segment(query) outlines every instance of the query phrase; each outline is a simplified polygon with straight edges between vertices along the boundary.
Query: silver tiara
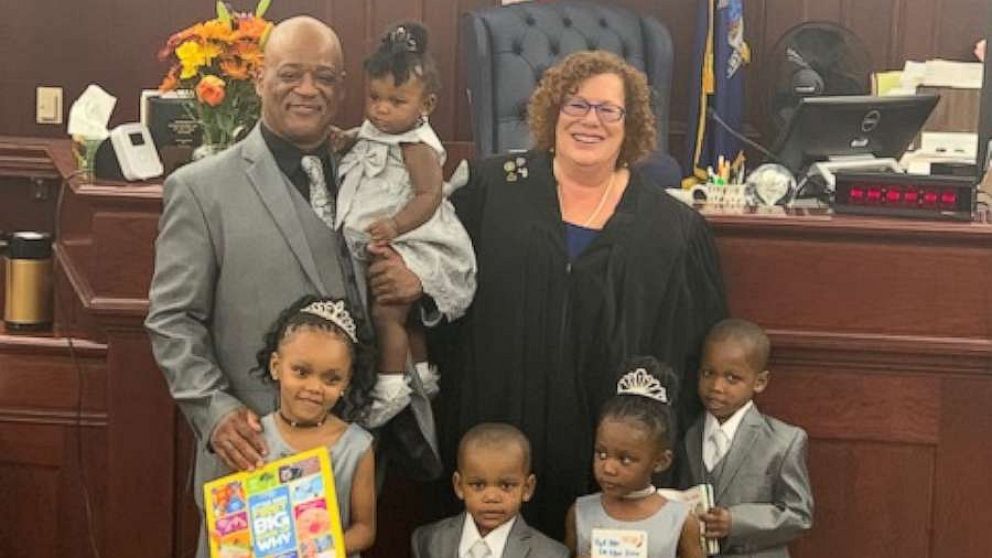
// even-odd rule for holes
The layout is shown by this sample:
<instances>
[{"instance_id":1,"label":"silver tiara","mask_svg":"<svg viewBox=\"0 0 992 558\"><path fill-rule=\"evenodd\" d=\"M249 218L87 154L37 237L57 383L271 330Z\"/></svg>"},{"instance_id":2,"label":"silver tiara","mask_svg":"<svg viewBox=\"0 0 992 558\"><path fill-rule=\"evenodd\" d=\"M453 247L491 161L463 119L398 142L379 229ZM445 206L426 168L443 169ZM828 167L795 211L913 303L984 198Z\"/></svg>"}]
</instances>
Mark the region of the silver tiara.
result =
<instances>
[{"instance_id":1,"label":"silver tiara","mask_svg":"<svg viewBox=\"0 0 992 558\"><path fill-rule=\"evenodd\" d=\"M344 331L353 343L357 343L356 325L351 315L345 307L345 303L342 299L341 301L319 301L311 303L300 310L301 313L306 313L320 317L334 324Z\"/></svg>"},{"instance_id":2,"label":"silver tiara","mask_svg":"<svg viewBox=\"0 0 992 558\"><path fill-rule=\"evenodd\" d=\"M648 374L645 368L637 368L621 377L617 385L617 395L638 395L650 398L658 401L662 403L668 404L669 400L666 389L659 380Z\"/></svg>"}]
</instances>

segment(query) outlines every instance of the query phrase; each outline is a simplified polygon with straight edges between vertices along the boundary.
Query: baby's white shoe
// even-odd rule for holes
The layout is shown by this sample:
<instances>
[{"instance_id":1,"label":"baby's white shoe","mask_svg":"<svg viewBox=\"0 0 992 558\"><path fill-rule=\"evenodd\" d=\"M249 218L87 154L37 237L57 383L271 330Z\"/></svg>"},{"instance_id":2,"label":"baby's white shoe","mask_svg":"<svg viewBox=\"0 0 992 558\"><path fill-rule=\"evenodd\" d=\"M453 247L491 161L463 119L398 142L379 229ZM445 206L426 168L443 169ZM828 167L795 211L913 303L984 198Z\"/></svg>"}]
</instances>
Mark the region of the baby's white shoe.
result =
<instances>
[{"instance_id":1,"label":"baby's white shoe","mask_svg":"<svg viewBox=\"0 0 992 558\"><path fill-rule=\"evenodd\" d=\"M381 427L405 408L410 403L412 390L409 386L404 374L379 374L376 383L371 393L373 400L368 413L364 421L364 426L371 428Z\"/></svg>"}]
</instances>

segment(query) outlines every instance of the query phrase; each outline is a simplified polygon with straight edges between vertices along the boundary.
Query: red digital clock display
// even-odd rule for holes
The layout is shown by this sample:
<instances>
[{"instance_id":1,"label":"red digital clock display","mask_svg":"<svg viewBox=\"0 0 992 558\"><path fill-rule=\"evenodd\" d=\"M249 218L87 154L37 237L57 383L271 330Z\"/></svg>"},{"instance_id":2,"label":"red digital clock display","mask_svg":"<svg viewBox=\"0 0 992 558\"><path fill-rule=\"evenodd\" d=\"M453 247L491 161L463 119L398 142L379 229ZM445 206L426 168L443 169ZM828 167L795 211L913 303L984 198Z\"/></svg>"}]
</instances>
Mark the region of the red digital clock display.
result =
<instances>
[{"instance_id":1,"label":"red digital clock display","mask_svg":"<svg viewBox=\"0 0 992 558\"><path fill-rule=\"evenodd\" d=\"M904 174L898 173L837 173L834 201L834 212L874 215L891 215L895 216L970 220L974 201L974 183L968 178Z\"/></svg>"},{"instance_id":2,"label":"red digital clock display","mask_svg":"<svg viewBox=\"0 0 992 558\"><path fill-rule=\"evenodd\" d=\"M862 184L853 184L850 188L848 195L850 203L888 205L917 208L939 208L951 210L957 207L958 193L952 189L930 188L911 185L906 186L892 185Z\"/></svg>"}]
</instances>

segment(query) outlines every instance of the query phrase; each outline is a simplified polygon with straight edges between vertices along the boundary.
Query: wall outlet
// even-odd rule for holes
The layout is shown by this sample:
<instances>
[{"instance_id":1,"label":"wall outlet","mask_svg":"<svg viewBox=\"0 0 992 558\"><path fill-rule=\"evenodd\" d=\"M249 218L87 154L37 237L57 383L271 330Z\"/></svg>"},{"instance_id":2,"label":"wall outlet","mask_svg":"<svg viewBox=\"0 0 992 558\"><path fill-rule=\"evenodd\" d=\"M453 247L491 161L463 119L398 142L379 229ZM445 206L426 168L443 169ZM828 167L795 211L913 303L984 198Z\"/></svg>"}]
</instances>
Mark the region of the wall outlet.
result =
<instances>
[{"instance_id":1,"label":"wall outlet","mask_svg":"<svg viewBox=\"0 0 992 558\"><path fill-rule=\"evenodd\" d=\"M36 102L36 122L39 124L62 124L63 120L63 91L61 87L37 87Z\"/></svg>"}]
</instances>

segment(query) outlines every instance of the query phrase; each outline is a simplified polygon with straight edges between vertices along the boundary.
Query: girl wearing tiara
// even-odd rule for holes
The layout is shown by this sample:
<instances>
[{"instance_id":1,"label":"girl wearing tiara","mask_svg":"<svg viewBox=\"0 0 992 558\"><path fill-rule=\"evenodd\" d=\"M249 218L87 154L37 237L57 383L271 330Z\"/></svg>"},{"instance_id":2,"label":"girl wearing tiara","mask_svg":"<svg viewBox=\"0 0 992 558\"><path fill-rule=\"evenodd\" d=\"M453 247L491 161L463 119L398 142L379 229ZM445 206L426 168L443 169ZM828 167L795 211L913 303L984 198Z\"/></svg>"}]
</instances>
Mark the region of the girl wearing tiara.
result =
<instances>
[{"instance_id":1,"label":"girl wearing tiara","mask_svg":"<svg viewBox=\"0 0 992 558\"><path fill-rule=\"evenodd\" d=\"M672 447L676 436L672 403L678 390L675 372L652 357L632 357L624 367L625 373L618 382L616 395L607 401L602 408L596 432L594 455L594 476L602 491L578 498L569 511L566 521L566 545L579 557L591 556L592 529L616 529L646 534L647 558L700 558L704 556L700 542L700 525L687 504L663 498L651 483L652 475L667 470L673 459Z\"/></svg>"},{"instance_id":2,"label":"girl wearing tiara","mask_svg":"<svg viewBox=\"0 0 992 558\"><path fill-rule=\"evenodd\" d=\"M359 552L373 546L376 528L375 515L374 461L371 434L351 421L360 418L366 410L373 379L371 366L374 355L370 346L358 340L356 325L344 301L307 295L299 300L281 314L265 338L265 346L257 355L258 366L264 377L278 384L279 399L276 411L262 418L263 436L269 450L266 458L274 460L320 446L326 446L330 453L346 551L349 557L357 557Z\"/></svg>"},{"instance_id":3,"label":"girl wearing tiara","mask_svg":"<svg viewBox=\"0 0 992 558\"><path fill-rule=\"evenodd\" d=\"M446 151L426 119L436 106L439 83L437 67L427 51L427 30L418 23L402 23L386 33L377 51L363 63L368 75L366 119L359 130L356 143L340 163L342 182L337 201L337 227L341 227L353 255L361 261L368 254L381 258L392 248L420 279L424 293L433 300L441 314L450 320L460 317L471 301L475 290L475 257L469 238L448 200L441 174ZM374 427L384 424L408 403L411 390L402 377L410 355L428 395L437 393L437 373L427 367L424 335L410 315L410 305L373 300L371 313L379 345L378 379L368 425Z\"/></svg>"}]
</instances>

